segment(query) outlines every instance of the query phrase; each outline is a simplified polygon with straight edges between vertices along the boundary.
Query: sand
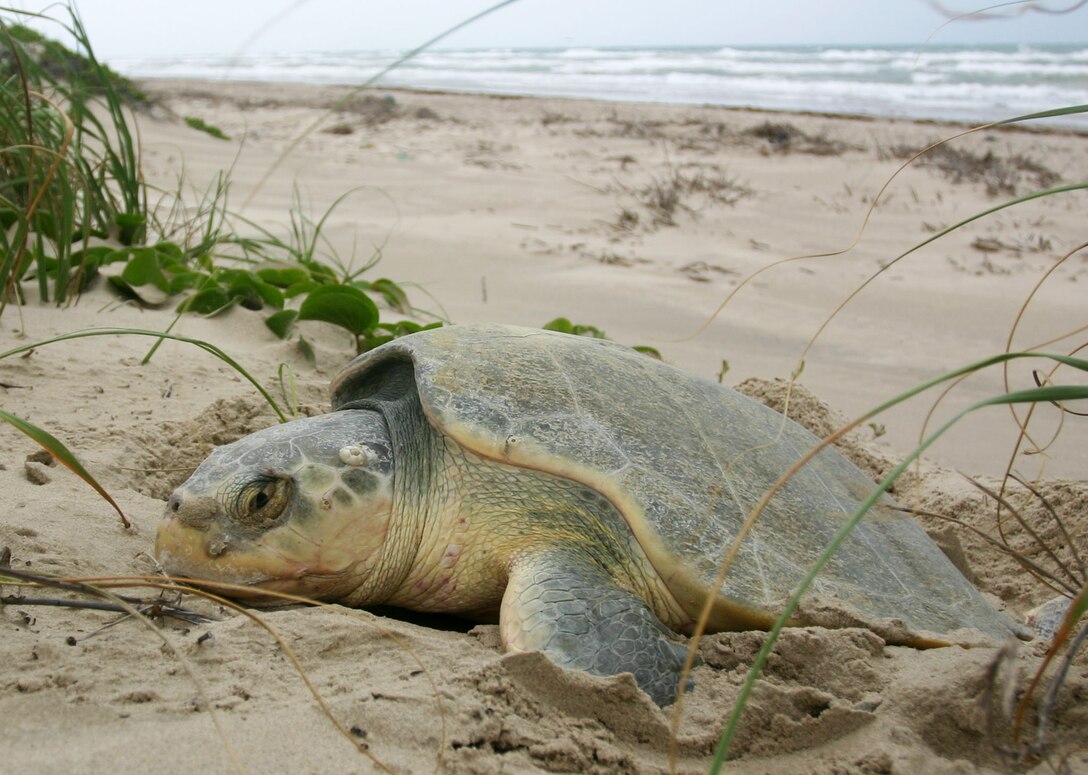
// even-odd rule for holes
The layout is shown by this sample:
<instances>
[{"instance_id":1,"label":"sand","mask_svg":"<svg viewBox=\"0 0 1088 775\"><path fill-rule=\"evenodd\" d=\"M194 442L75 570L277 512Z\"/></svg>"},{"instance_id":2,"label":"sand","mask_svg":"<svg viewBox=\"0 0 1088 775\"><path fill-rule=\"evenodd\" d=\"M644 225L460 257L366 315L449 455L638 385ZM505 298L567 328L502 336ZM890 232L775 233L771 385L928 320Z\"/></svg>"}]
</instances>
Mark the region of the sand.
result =
<instances>
[{"instance_id":1,"label":"sand","mask_svg":"<svg viewBox=\"0 0 1088 775\"><path fill-rule=\"evenodd\" d=\"M897 393L945 371L1004 350L1019 310L1048 271L1083 239L1084 193L1067 194L1006 209L911 254L874 279L804 351L820 324L861 282L937 231L1005 200L965 174L978 165L959 159L958 173L912 167L897 178L871 213L856 246L844 255L789 262L753 277L716 316L716 308L752 273L778 260L851 247L879 190L901 163L898 154L960 130L952 125L686 107L400 92L325 115L336 90L316 87L160 82L147 85L161 103L138 118L147 179L166 189L205 190L218 170L231 167L230 206L266 228L285 230L294 189L315 220L344 192L354 192L330 215L325 232L344 260L382 259L367 275L405 282L421 318L541 325L559 316L601 328L619 342L656 346L667 361L713 379L728 361L725 381L780 406L787 377L805 362L790 414L822 434ZM0 606L0 762L11 772L372 772L378 766L336 731L274 639L248 618L187 596L183 603L215 620L152 627L109 613L6 602ZM265 612L347 734L396 773L667 772L670 720L623 676L604 680L557 669L538 655L503 655L496 626L324 607ZM60 343L0 362L2 406L63 438L115 497L135 526L125 531L108 505L67 470L41 461L32 442L7 426L0 428L0 541L18 570L77 577L155 573L149 554L164 498L210 448L275 421L250 386L203 352L169 343L142 366L150 340L125 337ZM732 751L731 773L1002 773L1018 756L1003 696L1019 696L1046 646L1027 642L1005 657L997 648L918 650L888 645L867 630L806 628L785 632L749 705ZM993 503L959 471L993 488L1009 462L1039 493L1016 485L1009 498L1031 527L1066 562L1088 551L1088 453L1078 417L1067 416L1057 440L1037 455L1015 454L1016 428L1008 409L989 409L958 425L895 490L899 500L994 534ZM263 326L264 313L237 308L211 319L184 317L175 330L217 343L269 386L284 362L295 372L303 412L324 411L326 383L353 353L348 338L320 322L303 324L317 367ZM763 633L733 633L705 637L677 740L679 772L703 772ZM989 161L990 185L1027 192L1052 169L1066 183L1087 179L1088 138L1066 133L991 129L955 146ZM173 311L124 304L101 282L68 310L32 301L0 320L4 349L95 325L165 329ZM923 513L926 529L993 601L1017 618L1055 594L974 533ZM1011 338L1016 349L1038 346L1084 325L1085 257L1076 254L1043 281ZM937 395L928 394L852 433L840 446L864 469L880 477L915 444ZM1016 766L1043 773L1065 763L1084 772L1088 667L1082 655L1056 697L1041 759ZM1003 388L1000 371L965 381L939 404L930 425ZM674 180L687 186L672 214L649 207L642 191ZM1024 527L1010 525L1009 543L1042 565L1054 566ZM1047 445L1060 416L1049 407L1034 420L1037 444ZM180 123L197 115L235 138L217 141ZM319 121L262 185L256 186L300 130ZM1031 386L1031 367L1017 365L1008 376L1014 388ZM1018 155L1039 165L1001 177ZM1045 348L1066 353L1080 342L1068 337ZM0 594L58 595L4 585ZM1063 519L1068 540L1043 503Z\"/></svg>"}]
</instances>

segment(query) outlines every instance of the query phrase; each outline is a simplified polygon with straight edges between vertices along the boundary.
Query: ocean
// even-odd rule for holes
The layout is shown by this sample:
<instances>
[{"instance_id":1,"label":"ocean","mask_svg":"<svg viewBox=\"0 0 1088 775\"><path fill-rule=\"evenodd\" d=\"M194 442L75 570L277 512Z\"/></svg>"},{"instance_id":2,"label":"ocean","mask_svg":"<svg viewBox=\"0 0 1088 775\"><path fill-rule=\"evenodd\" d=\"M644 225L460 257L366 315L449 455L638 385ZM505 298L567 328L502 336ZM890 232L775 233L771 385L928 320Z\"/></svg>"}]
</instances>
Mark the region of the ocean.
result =
<instances>
[{"instance_id":1,"label":"ocean","mask_svg":"<svg viewBox=\"0 0 1088 775\"><path fill-rule=\"evenodd\" d=\"M719 105L793 111L806 111L984 122L1060 107L1088 103L1088 45L931 46L884 46L680 47L437 50L425 52L383 77L377 85L462 92L570 97L628 101ZM110 60L110 64L128 76L359 85L399 56L399 52L347 51L225 57L204 56ZM1088 129L1088 113L1051 120L1046 123Z\"/></svg>"}]
</instances>

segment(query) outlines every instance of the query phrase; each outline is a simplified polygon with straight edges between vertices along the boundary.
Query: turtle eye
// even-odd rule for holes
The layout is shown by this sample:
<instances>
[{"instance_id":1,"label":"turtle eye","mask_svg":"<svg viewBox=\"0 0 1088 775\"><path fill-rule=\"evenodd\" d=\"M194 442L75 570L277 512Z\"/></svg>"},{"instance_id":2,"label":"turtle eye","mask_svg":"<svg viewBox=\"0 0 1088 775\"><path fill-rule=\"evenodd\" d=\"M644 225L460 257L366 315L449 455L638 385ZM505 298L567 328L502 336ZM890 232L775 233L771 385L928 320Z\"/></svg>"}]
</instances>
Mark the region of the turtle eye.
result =
<instances>
[{"instance_id":1,"label":"turtle eye","mask_svg":"<svg viewBox=\"0 0 1088 775\"><path fill-rule=\"evenodd\" d=\"M239 514L239 520L255 527L261 527L276 520L282 513L288 502L288 492L289 488L287 480L281 479L255 481L244 493Z\"/></svg>"}]
</instances>

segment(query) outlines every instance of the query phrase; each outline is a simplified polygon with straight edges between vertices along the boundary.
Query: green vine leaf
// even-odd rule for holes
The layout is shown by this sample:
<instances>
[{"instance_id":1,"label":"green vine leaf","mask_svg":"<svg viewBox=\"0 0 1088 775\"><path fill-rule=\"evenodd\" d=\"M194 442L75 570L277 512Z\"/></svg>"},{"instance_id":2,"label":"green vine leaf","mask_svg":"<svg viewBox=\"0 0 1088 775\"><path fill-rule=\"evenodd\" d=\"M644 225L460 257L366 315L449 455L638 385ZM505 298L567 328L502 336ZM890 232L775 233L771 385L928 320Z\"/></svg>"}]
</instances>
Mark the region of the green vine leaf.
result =
<instances>
[{"instance_id":1,"label":"green vine leaf","mask_svg":"<svg viewBox=\"0 0 1088 775\"><path fill-rule=\"evenodd\" d=\"M310 292L300 306L298 320L316 320L331 323L347 330L357 336L363 336L371 332L379 323L379 311L373 301L362 291L354 287L342 285L320 286Z\"/></svg>"}]
</instances>

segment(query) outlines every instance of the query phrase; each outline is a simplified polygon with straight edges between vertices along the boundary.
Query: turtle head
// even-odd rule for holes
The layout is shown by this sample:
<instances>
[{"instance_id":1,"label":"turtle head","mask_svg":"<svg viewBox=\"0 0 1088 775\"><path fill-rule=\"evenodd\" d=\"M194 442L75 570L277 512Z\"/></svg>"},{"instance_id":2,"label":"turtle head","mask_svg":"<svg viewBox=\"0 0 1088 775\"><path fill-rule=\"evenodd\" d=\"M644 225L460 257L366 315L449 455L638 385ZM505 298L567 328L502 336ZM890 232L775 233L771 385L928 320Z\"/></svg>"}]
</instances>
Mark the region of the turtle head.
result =
<instances>
[{"instance_id":1,"label":"turtle head","mask_svg":"<svg viewBox=\"0 0 1088 775\"><path fill-rule=\"evenodd\" d=\"M258 590L267 589L321 599L366 598L390 527L393 487L392 447L386 422L376 411L347 410L295 421L256 432L231 444L217 448L171 496L158 530L154 554L171 576L230 583L255 588L251 595L232 590L224 594L274 602Z\"/></svg>"}]
</instances>

